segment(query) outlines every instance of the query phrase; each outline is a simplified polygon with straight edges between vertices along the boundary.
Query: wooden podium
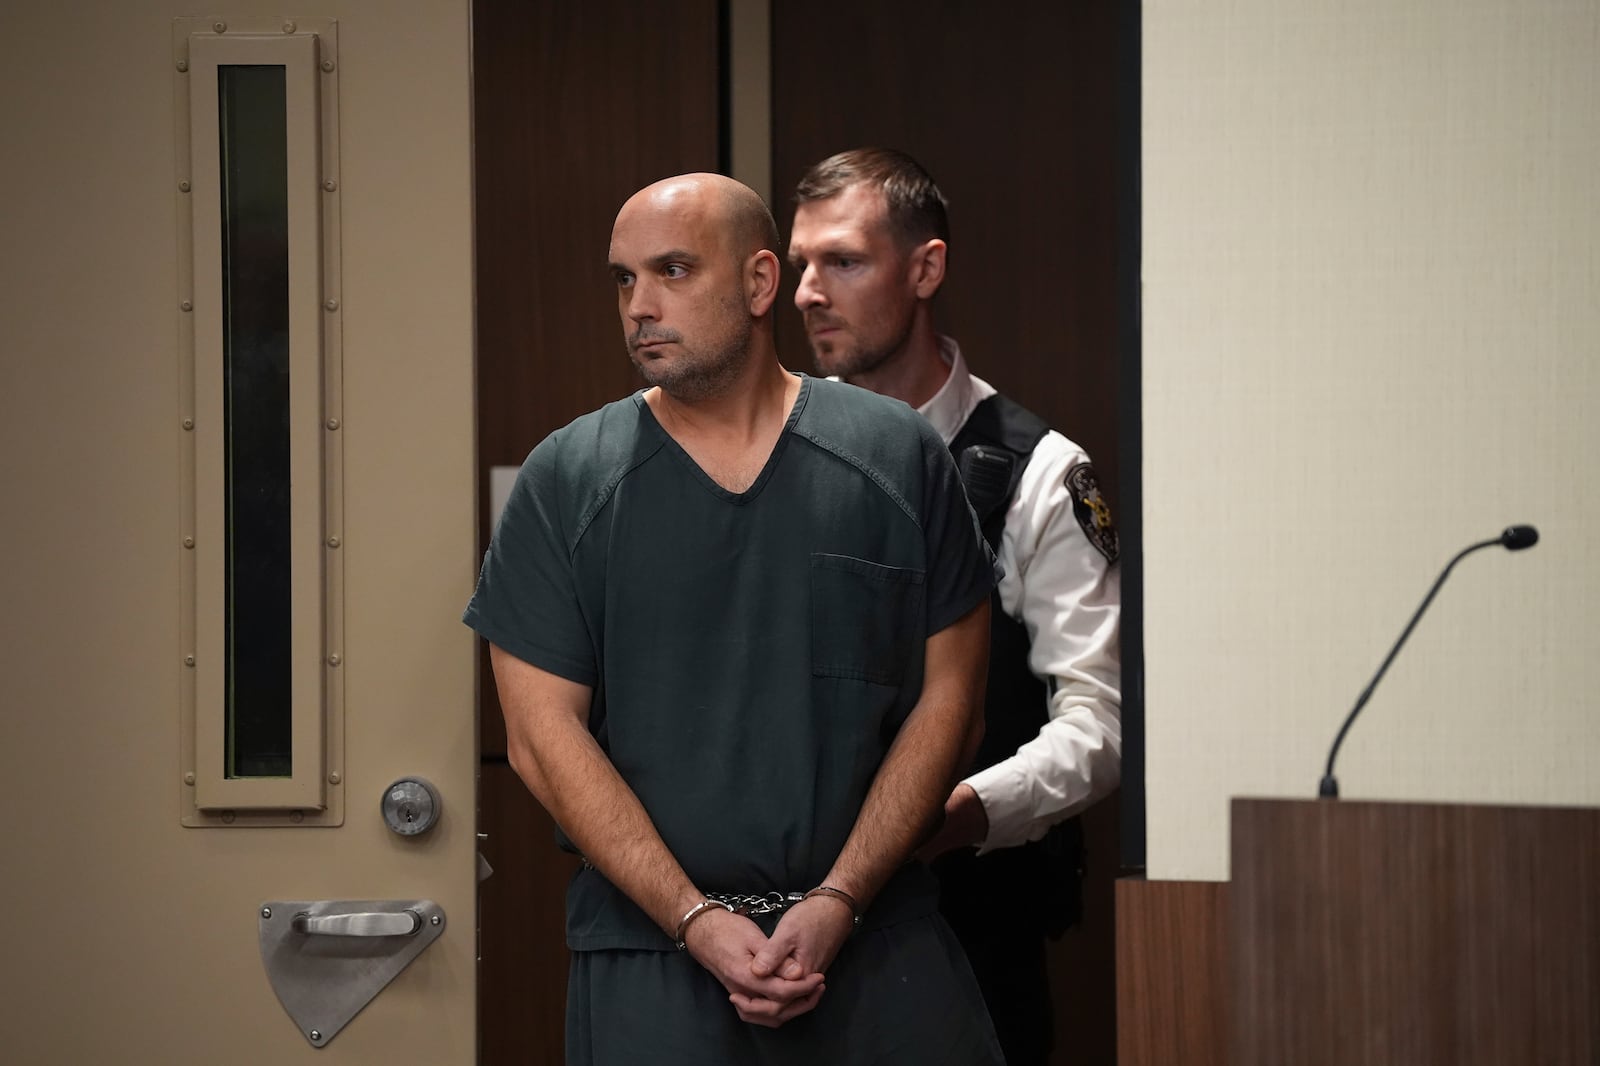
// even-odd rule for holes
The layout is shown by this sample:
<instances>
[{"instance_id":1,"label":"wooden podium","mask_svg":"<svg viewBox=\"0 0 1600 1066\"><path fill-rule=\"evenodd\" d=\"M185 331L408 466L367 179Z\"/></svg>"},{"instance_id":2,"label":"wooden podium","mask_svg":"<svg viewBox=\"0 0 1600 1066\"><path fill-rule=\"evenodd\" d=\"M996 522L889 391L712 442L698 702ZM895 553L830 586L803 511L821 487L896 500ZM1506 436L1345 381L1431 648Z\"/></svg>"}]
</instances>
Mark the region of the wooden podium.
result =
<instances>
[{"instance_id":1,"label":"wooden podium","mask_svg":"<svg viewBox=\"0 0 1600 1066\"><path fill-rule=\"evenodd\" d=\"M1162 1044L1187 1046L1183 1061L1262 1066L1590 1066L1600 1065L1600 809L1360 802L1235 799L1232 806L1232 880L1226 886L1164 881L1118 887L1119 1024L1123 1066L1165 1059ZM1161 976L1164 959L1175 972Z\"/></svg>"},{"instance_id":2,"label":"wooden podium","mask_svg":"<svg viewBox=\"0 0 1600 1066\"><path fill-rule=\"evenodd\" d=\"M1231 976L1231 1058L1235 1066L1298 1064L1497 1066L1600 1062L1600 810L1328 801L1235 800L1232 806Z\"/></svg>"}]
</instances>

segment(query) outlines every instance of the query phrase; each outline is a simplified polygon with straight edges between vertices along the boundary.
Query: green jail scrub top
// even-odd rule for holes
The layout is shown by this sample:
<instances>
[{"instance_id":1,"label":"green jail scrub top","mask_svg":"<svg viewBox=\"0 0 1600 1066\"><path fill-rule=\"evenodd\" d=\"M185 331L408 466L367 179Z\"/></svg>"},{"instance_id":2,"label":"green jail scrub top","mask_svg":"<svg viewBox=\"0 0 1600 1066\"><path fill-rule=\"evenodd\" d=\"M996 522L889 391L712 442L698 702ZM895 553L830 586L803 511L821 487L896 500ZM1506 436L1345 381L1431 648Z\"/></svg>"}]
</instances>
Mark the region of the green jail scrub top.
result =
<instances>
[{"instance_id":1,"label":"green jail scrub top","mask_svg":"<svg viewBox=\"0 0 1600 1066\"><path fill-rule=\"evenodd\" d=\"M464 621L492 643L530 664L593 689L589 728L691 879L703 891L750 893L803 891L821 882L846 840L889 745L921 693L924 641L985 600L996 580L993 560L976 527L948 450L930 426L906 405L845 384L804 376L789 419L765 467L747 491L733 494L715 483L659 425L640 392L578 419L536 446L523 466L485 557ZM671 939L596 870L578 872L568 892L568 944L574 949L672 949ZM921 866L909 866L882 893L868 924L932 910L934 887Z\"/></svg>"}]
</instances>

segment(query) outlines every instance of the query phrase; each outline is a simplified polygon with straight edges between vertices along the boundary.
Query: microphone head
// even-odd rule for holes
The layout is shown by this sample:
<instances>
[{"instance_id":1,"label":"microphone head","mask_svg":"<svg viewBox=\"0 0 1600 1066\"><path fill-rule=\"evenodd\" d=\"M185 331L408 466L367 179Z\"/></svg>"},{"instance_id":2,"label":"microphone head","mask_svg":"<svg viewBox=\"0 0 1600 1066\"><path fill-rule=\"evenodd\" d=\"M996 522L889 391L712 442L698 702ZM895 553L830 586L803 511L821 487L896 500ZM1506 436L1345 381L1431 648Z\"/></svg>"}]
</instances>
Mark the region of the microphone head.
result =
<instances>
[{"instance_id":1,"label":"microphone head","mask_svg":"<svg viewBox=\"0 0 1600 1066\"><path fill-rule=\"evenodd\" d=\"M1515 525L1505 529L1500 538L1501 544L1507 549L1513 551L1522 550L1533 546L1539 541L1539 535L1537 529L1530 525Z\"/></svg>"}]
</instances>

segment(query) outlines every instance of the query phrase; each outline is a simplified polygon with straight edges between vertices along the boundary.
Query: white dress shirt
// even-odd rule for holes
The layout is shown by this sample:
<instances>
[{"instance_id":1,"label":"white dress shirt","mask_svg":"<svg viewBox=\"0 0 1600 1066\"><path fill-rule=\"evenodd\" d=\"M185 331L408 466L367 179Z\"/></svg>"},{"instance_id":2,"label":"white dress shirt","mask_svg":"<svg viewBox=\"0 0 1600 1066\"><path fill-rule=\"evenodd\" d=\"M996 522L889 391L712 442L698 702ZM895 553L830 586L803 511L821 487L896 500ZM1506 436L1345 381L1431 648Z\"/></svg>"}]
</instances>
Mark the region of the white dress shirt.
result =
<instances>
[{"instance_id":1,"label":"white dress shirt","mask_svg":"<svg viewBox=\"0 0 1600 1066\"><path fill-rule=\"evenodd\" d=\"M1113 790L1120 780L1120 661L1119 648L1120 582L1118 568L1095 548L1079 524L1065 480L1069 470L1090 460L1082 448L1052 429L1038 442L1005 516L998 559L1005 571L998 590L1003 611L1024 625L1030 641L1029 668L1047 684L1047 722L1016 753L966 779L984 805L989 830L978 854L1040 838L1050 826L1080 811ZM941 336L941 353L951 369L945 384L919 411L947 442L954 439L977 405L997 390L968 371L955 340Z\"/></svg>"}]
</instances>

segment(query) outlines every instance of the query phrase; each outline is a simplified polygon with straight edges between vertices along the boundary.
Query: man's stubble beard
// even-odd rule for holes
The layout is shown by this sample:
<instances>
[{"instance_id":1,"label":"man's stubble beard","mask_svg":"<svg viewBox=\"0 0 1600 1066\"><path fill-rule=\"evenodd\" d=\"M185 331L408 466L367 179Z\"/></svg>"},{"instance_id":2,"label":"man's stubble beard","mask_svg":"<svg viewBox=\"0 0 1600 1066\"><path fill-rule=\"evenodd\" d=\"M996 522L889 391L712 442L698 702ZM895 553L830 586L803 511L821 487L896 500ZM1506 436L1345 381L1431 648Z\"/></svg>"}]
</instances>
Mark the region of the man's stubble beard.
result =
<instances>
[{"instance_id":1,"label":"man's stubble beard","mask_svg":"<svg viewBox=\"0 0 1600 1066\"><path fill-rule=\"evenodd\" d=\"M910 336L912 327L909 319L898 334L889 343L868 347L863 346L853 338L848 345L834 341L810 342L815 368L820 376L835 377L848 381L881 368L897 353L903 350Z\"/></svg>"},{"instance_id":2,"label":"man's stubble beard","mask_svg":"<svg viewBox=\"0 0 1600 1066\"><path fill-rule=\"evenodd\" d=\"M659 387L674 399L685 402L697 402L726 392L744 369L748 356L755 325L745 306L742 294L735 293L727 296L719 304L719 320L727 325L727 330L710 349L690 348L681 341L682 356L671 363L641 360L635 351L633 338L627 346L628 354L642 378L650 385ZM645 331L635 333L636 339Z\"/></svg>"}]
</instances>

